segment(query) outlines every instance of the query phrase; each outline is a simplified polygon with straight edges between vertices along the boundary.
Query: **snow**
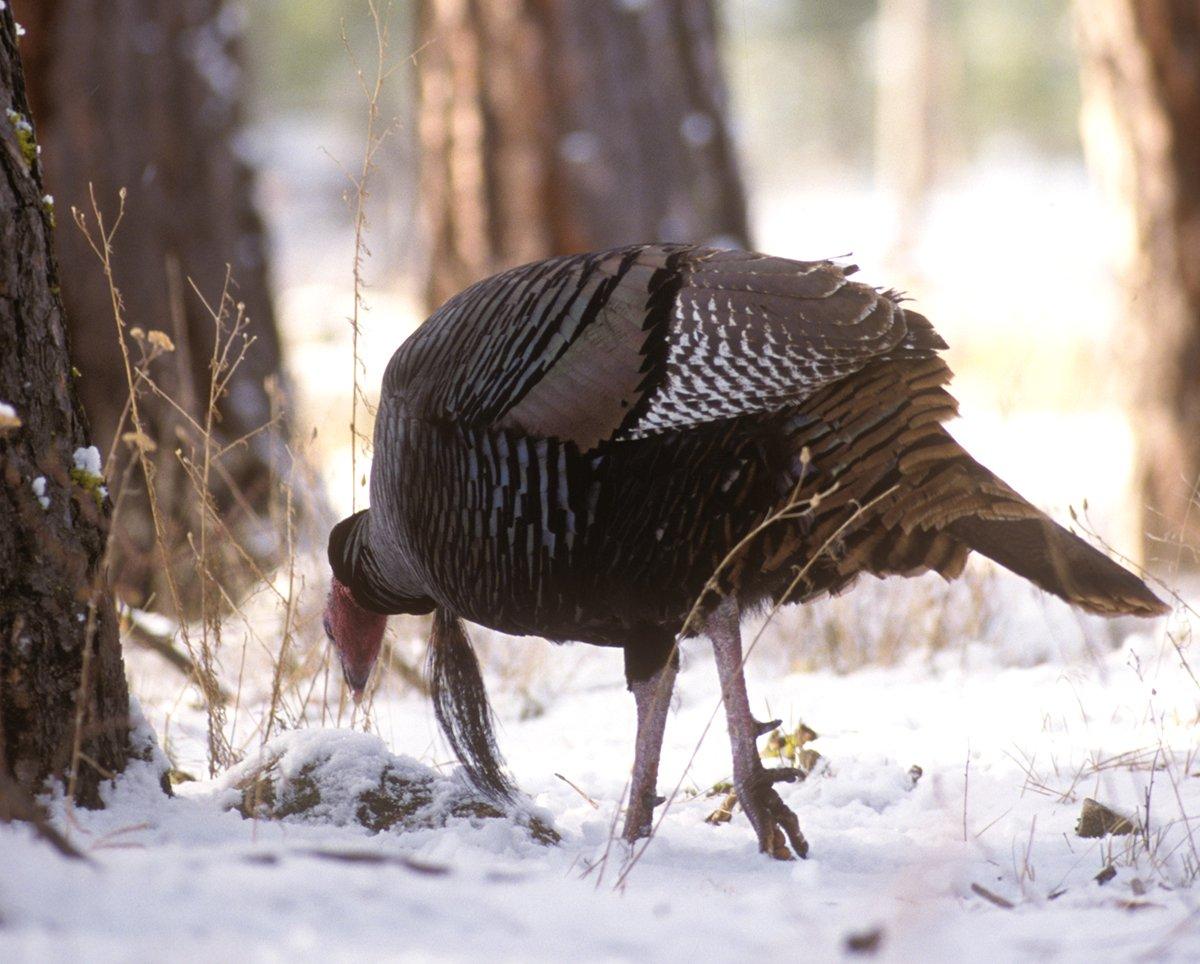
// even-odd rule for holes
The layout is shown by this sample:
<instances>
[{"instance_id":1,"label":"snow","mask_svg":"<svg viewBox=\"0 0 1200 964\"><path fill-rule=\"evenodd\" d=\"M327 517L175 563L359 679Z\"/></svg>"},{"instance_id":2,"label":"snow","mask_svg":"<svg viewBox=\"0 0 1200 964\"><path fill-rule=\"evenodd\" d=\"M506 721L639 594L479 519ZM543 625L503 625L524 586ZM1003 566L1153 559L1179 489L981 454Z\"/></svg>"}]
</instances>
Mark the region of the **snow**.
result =
<instances>
[{"instance_id":1,"label":"snow","mask_svg":"<svg viewBox=\"0 0 1200 964\"><path fill-rule=\"evenodd\" d=\"M32 125L20 113L10 108L6 110L6 117L17 132L31 134L33 131Z\"/></svg>"},{"instance_id":2,"label":"snow","mask_svg":"<svg viewBox=\"0 0 1200 964\"><path fill-rule=\"evenodd\" d=\"M594 132L584 130L569 131L559 142L559 154L567 162L577 164L584 164L594 161L599 157L600 149L600 140Z\"/></svg>"},{"instance_id":3,"label":"snow","mask_svg":"<svg viewBox=\"0 0 1200 964\"><path fill-rule=\"evenodd\" d=\"M0 401L0 431L5 431L21 427L22 422L17 413L16 409L10 404Z\"/></svg>"},{"instance_id":4,"label":"snow","mask_svg":"<svg viewBox=\"0 0 1200 964\"><path fill-rule=\"evenodd\" d=\"M476 630L510 768L534 806L564 837L558 847L535 844L514 817L372 833L356 824L349 801L391 765L459 787L424 698L384 686L370 711L372 734L310 725L275 738L264 751L288 778L317 765L322 786L343 790L303 819L244 819L232 809L236 783L257 757L216 778L181 784L171 799L158 790L158 763L137 763L106 792L107 811L70 811L60 799L50 805L56 823L92 860L87 866L60 857L20 825L0 829L0 960L111 960L159 957L265 960L290 956L414 960L629 960L760 959L839 959L849 939L879 933L881 960L1195 958L1200 954L1200 903L1194 881L1200 857L1185 821L1200 809L1200 781L1193 775L1200 692L1163 627L1137 622L1116 648L1059 646L1055 604L1041 601L1046 619L1015 618L999 645L971 641L848 673L786 671L776 646L802 647L786 620L750 655L748 674L754 710L813 726L822 762L806 782L779 787L797 813L812 848L809 860L784 864L760 856L743 813L721 827L704 822L721 800L704 792L729 776L729 757L709 648L702 639L688 642L665 741L660 791L674 796L656 836L635 861L612 832L631 760L634 719L618 652L507 639ZM145 704L145 715L169 736L177 767L203 759L203 715L179 697ZM1085 841L1072 832L1085 796L1143 821L1150 793L1149 833ZM127 647L135 687L166 671L154 656ZM512 661L524 658L541 670L522 683ZM1169 628L1184 647L1192 627L1178 616ZM1103 886L1093 878L1110 863L1117 875Z\"/></svg>"},{"instance_id":5,"label":"snow","mask_svg":"<svg viewBox=\"0 0 1200 964\"><path fill-rule=\"evenodd\" d=\"M86 480L98 483L103 481L101 458L98 448L94 445L75 449L73 455L74 469L83 474ZM95 490L101 500L108 497L107 485L97 484Z\"/></svg>"},{"instance_id":6,"label":"snow","mask_svg":"<svg viewBox=\"0 0 1200 964\"><path fill-rule=\"evenodd\" d=\"M716 131L716 125L713 119L709 114L699 111L692 111L687 114L681 122L680 127L681 134L690 145L698 147L705 145L712 141Z\"/></svg>"},{"instance_id":7,"label":"snow","mask_svg":"<svg viewBox=\"0 0 1200 964\"><path fill-rule=\"evenodd\" d=\"M102 477L101 464L101 458L98 448L94 445L75 449L73 455L74 467L95 477Z\"/></svg>"},{"instance_id":8,"label":"snow","mask_svg":"<svg viewBox=\"0 0 1200 964\"><path fill-rule=\"evenodd\" d=\"M935 579L863 583L845 597L782 613L748 659L754 711L813 726L823 763L805 783L779 786L812 844L808 861L783 864L760 857L743 813L721 827L704 822L721 801L705 791L730 775L729 754L710 651L702 639L688 643L664 746L660 790L677 792L654 839L631 868L626 845L611 839L632 758L634 719L619 652L474 633L497 712L499 739L518 784L564 838L557 848L532 843L516 818L373 834L349 819L352 794L398 758L458 780L425 700L386 678L367 715L370 735L332 727L365 724L339 697L336 673L322 677L320 644L300 641L295 658L318 693L308 710L281 714L301 727L272 742L290 774L319 761L325 784L346 792L306 819L245 819L231 807L234 781L255 759L272 678L258 651L278 650L280 634L262 630L240 649L227 630L222 679L238 701L228 708L230 743L251 762L161 794L157 764L136 764L107 791L108 810L84 813L52 800L53 820L92 860L86 867L57 856L24 826L0 826L0 960L272 959L289 958L554 960L843 959L848 938L878 933L881 960L1200 959L1200 843L1188 832L1200 806L1196 732L1200 690L1184 663L1192 630L1181 616L1164 625L1084 618L1005 576L943 586ZM1086 494L1093 508L1125 501L1133 451L1128 420L1095 384L1076 385L1079 405L1049 414L1038 405L1046 380L1025 375L1025 343L1062 354L1051 334L1065 331L1091 345L1120 320L1097 247L1105 235L1078 169L1059 178L991 175L937 201L915 258L917 279L899 278L887 268L887 212L874 192L843 193L816 181L786 196L758 195L757 245L773 253L813 258L854 250L866 281L906 286L956 348L996 331L970 359L991 360L996 392L966 363L955 386L967 416L952 429L976 455L1057 516ZM313 230L304 207L336 190L313 191L329 164L284 183L294 230L280 229L283 314L309 335L291 346L307 399L296 424L321 426L321 463L333 499L348 504L352 481L347 443L330 442L347 409L347 379L328 378L338 327L348 293L323 281L337 230ZM131 685L176 769L206 774L205 717L197 691L151 652L125 645ZM418 318L410 299L381 287L372 295L375 322L363 329L366 387L376 386L394 347ZM1072 831L1087 796L1148 824L1146 834L1084 841ZM319 157L308 138L273 137L275 164ZM1004 272L1015 251L1053 270L1021 276L1018 291ZM584 163L594 150L583 130L563 139L563 155ZM169 622L134 610L130 617L151 636L170 638ZM399 623L396 651L419 661L410 623ZM300 580L318 597L327 575L317 568ZM1110 863L1117 875L1103 886L1093 878Z\"/></svg>"},{"instance_id":9,"label":"snow","mask_svg":"<svg viewBox=\"0 0 1200 964\"><path fill-rule=\"evenodd\" d=\"M31 488L43 510L48 510L50 506L50 500L46 493L46 480L44 476L37 476L31 482Z\"/></svg>"}]
</instances>

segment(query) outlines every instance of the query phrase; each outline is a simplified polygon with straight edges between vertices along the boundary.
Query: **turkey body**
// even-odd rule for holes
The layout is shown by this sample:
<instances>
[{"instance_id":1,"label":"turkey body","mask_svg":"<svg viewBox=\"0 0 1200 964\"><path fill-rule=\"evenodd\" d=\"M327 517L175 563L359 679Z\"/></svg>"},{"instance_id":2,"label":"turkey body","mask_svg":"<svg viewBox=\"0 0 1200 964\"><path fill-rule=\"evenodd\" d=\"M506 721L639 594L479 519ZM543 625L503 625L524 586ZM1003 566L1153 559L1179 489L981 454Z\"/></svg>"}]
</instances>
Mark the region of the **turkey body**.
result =
<instances>
[{"instance_id":1,"label":"turkey body","mask_svg":"<svg viewBox=\"0 0 1200 964\"><path fill-rule=\"evenodd\" d=\"M928 321L893 294L850 281L851 268L685 245L641 245L529 264L485 280L449 300L396 351L384 377L376 423L370 509L341 522L330 539L330 564L360 606L375 613L433 611L512 633L622 647L639 709L639 760L643 731L662 736L637 684L668 672L676 637L706 632L723 653L737 652L737 614L767 602L802 601L847 588L859 575L960 574L971 550L979 551L1074 604L1097 613L1155 615L1165 608L1141 581L1059 526L969 456L943 427L957 409L945 386L952 374L937 353L945 346ZM729 727L747 794L761 781L746 745L756 724L744 708ZM772 799L749 811L765 850L776 823L798 844ZM727 710L741 677L740 662L721 671ZM654 745L649 776L634 779L652 799L658 752Z\"/></svg>"},{"instance_id":2,"label":"turkey body","mask_svg":"<svg viewBox=\"0 0 1200 964\"><path fill-rule=\"evenodd\" d=\"M643 245L594 255L560 258L519 268L473 286L446 304L398 349L385 374L376 424L369 541L373 594L399 600L417 596L498 631L646 650L652 658L631 660L649 673L671 645L706 588L737 595L744 609L766 601L801 601L844 588L861 573L910 575L933 569L950 578L961 572L971 545L959 520L1043 520L1042 514L967 455L941 426L956 407L944 386L952 374L936 352L945 346L926 320L889 294L847 280L847 270L828 262L801 262L686 246ZM1090 600L1086 587L1047 586L1092 609L1112 607L1107 593Z\"/></svg>"}]
</instances>

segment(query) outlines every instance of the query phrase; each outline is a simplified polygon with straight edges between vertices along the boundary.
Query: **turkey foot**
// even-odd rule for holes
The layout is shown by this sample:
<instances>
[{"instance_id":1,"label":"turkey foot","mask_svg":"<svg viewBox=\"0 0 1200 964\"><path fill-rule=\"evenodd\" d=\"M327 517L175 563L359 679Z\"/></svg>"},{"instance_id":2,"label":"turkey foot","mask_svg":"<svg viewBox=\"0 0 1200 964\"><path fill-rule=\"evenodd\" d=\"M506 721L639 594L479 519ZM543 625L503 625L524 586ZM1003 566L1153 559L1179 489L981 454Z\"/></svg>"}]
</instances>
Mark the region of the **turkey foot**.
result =
<instances>
[{"instance_id":1,"label":"turkey foot","mask_svg":"<svg viewBox=\"0 0 1200 964\"><path fill-rule=\"evenodd\" d=\"M635 797L631 796L626 811L625 821L622 836L627 842L631 844L638 840L650 836L653 825L653 813L655 808L665 802L665 798L656 794L647 794L643 793Z\"/></svg>"},{"instance_id":2,"label":"turkey foot","mask_svg":"<svg viewBox=\"0 0 1200 964\"><path fill-rule=\"evenodd\" d=\"M733 758L734 788L758 838L760 851L779 859L792 859L792 851L802 859L808 852L808 844L800 830L798 818L783 802L773 785L778 782L792 782L805 776L802 772L793 768L764 769L756 744L757 738L775 727L775 721L767 725L756 720L750 711L744 677L739 624L740 614L735 598L727 597L706 618L706 632L713 644L724 702Z\"/></svg>"},{"instance_id":3,"label":"turkey foot","mask_svg":"<svg viewBox=\"0 0 1200 964\"><path fill-rule=\"evenodd\" d=\"M809 846L800 828L797 816L782 800L773 785L778 782L791 782L804 779L803 771L792 768L765 768L757 764L750 774L741 779L735 777L734 784L738 799L757 835L760 851L780 860L792 860L794 855L803 858L807 857Z\"/></svg>"}]
</instances>

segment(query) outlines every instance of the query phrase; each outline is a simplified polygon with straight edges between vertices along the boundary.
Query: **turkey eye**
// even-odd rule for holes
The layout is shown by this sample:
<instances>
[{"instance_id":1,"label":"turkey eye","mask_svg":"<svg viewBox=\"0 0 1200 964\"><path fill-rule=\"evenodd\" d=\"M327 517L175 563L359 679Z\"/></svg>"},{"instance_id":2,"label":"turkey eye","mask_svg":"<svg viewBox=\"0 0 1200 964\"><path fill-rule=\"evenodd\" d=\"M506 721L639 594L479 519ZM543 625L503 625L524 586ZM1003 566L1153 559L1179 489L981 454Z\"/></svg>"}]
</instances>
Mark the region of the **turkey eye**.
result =
<instances>
[{"instance_id":1,"label":"turkey eye","mask_svg":"<svg viewBox=\"0 0 1200 964\"><path fill-rule=\"evenodd\" d=\"M330 641L335 641L333 629L329 616L327 614L323 616L323 626L325 634Z\"/></svg>"}]
</instances>

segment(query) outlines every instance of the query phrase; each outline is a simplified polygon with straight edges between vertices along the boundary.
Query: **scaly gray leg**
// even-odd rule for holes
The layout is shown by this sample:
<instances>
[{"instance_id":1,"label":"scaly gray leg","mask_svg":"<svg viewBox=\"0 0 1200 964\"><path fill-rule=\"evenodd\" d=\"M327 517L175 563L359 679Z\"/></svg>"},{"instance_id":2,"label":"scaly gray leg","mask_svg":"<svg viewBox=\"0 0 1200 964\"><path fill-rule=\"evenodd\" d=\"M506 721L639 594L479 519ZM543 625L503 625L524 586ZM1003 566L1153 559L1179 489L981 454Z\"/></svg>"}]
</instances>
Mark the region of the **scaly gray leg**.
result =
<instances>
[{"instance_id":1,"label":"scaly gray leg","mask_svg":"<svg viewBox=\"0 0 1200 964\"><path fill-rule=\"evenodd\" d=\"M706 632L713 644L725 707L733 757L733 779L735 791L758 837L760 851L782 859L792 859L787 844L802 858L807 855L808 845L800 829L797 817L784 803L772 786L776 782L791 782L804 777L803 772L792 768L774 768L769 770L763 767L756 743L757 738L778 726L780 722L760 723L751 714L744 677L740 630L740 613L735 598L727 597L706 618Z\"/></svg>"},{"instance_id":2,"label":"scaly gray leg","mask_svg":"<svg viewBox=\"0 0 1200 964\"><path fill-rule=\"evenodd\" d=\"M637 732L634 763L631 778L630 791L623 836L630 843L651 834L654 806L664 801L657 795L657 779L660 756L667 714L678 669L678 658L673 652L662 668L645 680L629 680L628 686L635 698L637 710Z\"/></svg>"}]
</instances>

